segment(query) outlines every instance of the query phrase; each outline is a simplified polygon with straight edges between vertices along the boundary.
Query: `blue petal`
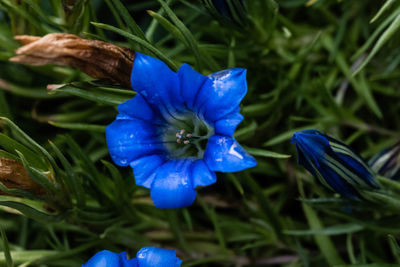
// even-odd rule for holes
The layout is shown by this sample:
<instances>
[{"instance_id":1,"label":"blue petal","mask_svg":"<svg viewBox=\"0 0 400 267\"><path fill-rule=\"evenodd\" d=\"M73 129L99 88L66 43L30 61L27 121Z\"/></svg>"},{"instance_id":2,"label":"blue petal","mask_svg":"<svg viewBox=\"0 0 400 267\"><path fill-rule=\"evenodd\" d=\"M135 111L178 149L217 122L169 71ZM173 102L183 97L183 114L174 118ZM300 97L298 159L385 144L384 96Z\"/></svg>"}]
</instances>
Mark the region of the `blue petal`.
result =
<instances>
[{"instance_id":1,"label":"blue petal","mask_svg":"<svg viewBox=\"0 0 400 267\"><path fill-rule=\"evenodd\" d=\"M214 135L208 141L204 156L204 159L209 168L214 171L229 172L234 172L243 170L252 167L256 166L257 163L255 159L245 151L245 149L233 138L224 136Z\"/></svg>"},{"instance_id":2,"label":"blue petal","mask_svg":"<svg viewBox=\"0 0 400 267\"><path fill-rule=\"evenodd\" d=\"M120 265L120 258L119 254L110 251L104 250L97 253L85 264L81 267L119 267Z\"/></svg>"},{"instance_id":3,"label":"blue petal","mask_svg":"<svg viewBox=\"0 0 400 267\"><path fill-rule=\"evenodd\" d=\"M106 139L110 155L115 163L120 166L126 166L134 160L142 156L154 154L163 151L164 147L161 143L156 143L158 139L156 129L153 125L144 121L136 119L132 119L128 120L124 119L117 119L108 126L106 128Z\"/></svg>"},{"instance_id":4,"label":"blue petal","mask_svg":"<svg viewBox=\"0 0 400 267\"><path fill-rule=\"evenodd\" d=\"M131 82L132 88L143 96L149 104L156 108L158 108L165 117L169 113L174 114L179 107L183 105L183 100L180 94L180 89L178 75L167 67L168 66L162 61L152 57L136 52L131 75Z\"/></svg>"},{"instance_id":5,"label":"blue petal","mask_svg":"<svg viewBox=\"0 0 400 267\"><path fill-rule=\"evenodd\" d=\"M128 115L129 117L134 118L140 119L153 122L153 123L158 121L159 120L159 116L140 94L137 94L134 98L126 101L118 106L118 111L122 114Z\"/></svg>"},{"instance_id":6,"label":"blue petal","mask_svg":"<svg viewBox=\"0 0 400 267\"><path fill-rule=\"evenodd\" d=\"M140 158L131 162L130 165L133 169L136 184L144 187L150 189L152 183L156 175L156 169L162 165L166 160L163 156L159 155L150 155L152 156L148 156Z\"/></svg>"},{"instance_id":7,"label":"blue petal","mask_svg":"<svg viewBox=\"0 0 400 267\"><path fill-rule=\"evenodd\" d=\"M151 196L154 203L157 208L179 208L186 207L192 204L196 197L196 192L193 187L191 175L191 166L193 161L189 159L184 159L180 160L170 160L156 170L157 174L151 186Z\"/></svg>"},{"instance_id":8,"label":"blue petal","mask_svg":"<svg viewBox=\"0 0 400 267\"><path fill-rule=\"evenodd\" d=\"M207 186L215 183L216 181L216 176L215 172L210 170L203 160L198 160L193 163L192 169L193 187L195 188L198 186Z\"/></svg>"},{"instance_id":9,"label":"blue petal","mask_svg":"<svg viewBox=\"0 0 400 267\"><path fill-rule=\"evenodd\" d=\"M323 178L329 185L333 191L338 193L345 197L352 199L356 199L359 198L359 195L352 185L351 185L334 171L329 167L324 165L322 165L322 167L318 169L320 173Z\"/></svg>"},{"instance_id":10,"label":"blue petal","mask_svg":"<svg viewBox=\"0 0 400 267\"><path fill-rule=\"evenodd\" d=\"M331 150L328 139L324 135L320 135L320 133L316 130L307 130L300 132L295 132L292 138L291 142L302 148L304 155L311 158L317 165L319 167L318 163L318 159L325 156L327 152ZM302 158L303 157L299 157L299 162L301 165Z\"/></svg>"},{"instance_id":11,"label":"blue petal","mask_svg":"<svg viewBox=\"0 0 400 267\"><path fill-rule=\"evenodd\" d=\"M366 182L369 186L377 188L379 187L375 180L375 179L371 170L365 165L358 161L363 159L359 158L360 159L358 160L354 158L349 156L350 155L345 155L340 153L336 153L336 154L342 161L340 162L344 165L350 166L349 170L354 173L359 177L362 177L362 181Z\"/></svg>"},{"instance_id":12,"label":"blue petal","mask_svg":"<svg viewBox=\"0 0 400 267\"><path fill-rule=\"evenodd\" d=\"M209 84L208 86L212 85L210 78L199 73L195 71L192 67L185 63L178 69L178 75L180 82L181 94L187 106L190 110L194 111L194 104L198 93L204 84Z\"/></svg>"},{"instance_id":13,"label":"blue petal","mask_svg":"<svg viewBox=\"0 0 400 267\"><path fill-rule=\"evenodd\" d=\"M140 267L180 267L182 262L176 255L176 250L163 249L155 247L144 247L136 255L138 263Z\"/></svg>"},{"instance_id":14,"label":"blue petal","mask_svg":"<svg viewBox=\"0 0 400 267\"><path fill-rule=\"evenodd\" d=\"M120 267L141 267L138 264L137 259L132 259L128 260L126 254L126 252L123 252L119 254L120 258Z\"/></svg>"},{"instance_id":15,"label":"blue petal","mask_svg":"<svg viewBox=\"0 0 400 267\"><path fill-rule=\"evenodd\" d=\"M204 84L198 94L195 105L196 107L208 122L213 122L223 117L237 108L247 91L246 70L237 68L235 69L228 69L209 75L209 77L213 82Z\"/></svg>"},{"instance_id":16,"label":"blue petal","mask_svg":"<svg viewBox=\"0 0 400 267\"><path fill-rule=\"evenodd\" d=\"M224 135L231 136L233 135L236 128L241 122L243 120L243 116L237 111L228 114L222 118L215 122L215 132L220 135Z\"/></svg>"}]
</instances>

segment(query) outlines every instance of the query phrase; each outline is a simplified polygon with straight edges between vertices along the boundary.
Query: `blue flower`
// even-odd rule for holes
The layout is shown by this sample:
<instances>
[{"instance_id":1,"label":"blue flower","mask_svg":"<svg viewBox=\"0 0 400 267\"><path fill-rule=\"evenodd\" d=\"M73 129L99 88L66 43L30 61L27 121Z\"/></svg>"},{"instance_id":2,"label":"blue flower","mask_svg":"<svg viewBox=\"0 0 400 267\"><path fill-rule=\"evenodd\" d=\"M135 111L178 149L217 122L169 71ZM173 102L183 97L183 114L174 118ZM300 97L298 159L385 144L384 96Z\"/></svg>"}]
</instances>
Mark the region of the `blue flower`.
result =
<instances>
[{"instance_id":1,"label":"blue flower","mask_svg":"<svg viewBox=\"0 0 400 267\"><path fill-rule=\"evenodd\" d=\"M381 175L387 178L395 180L400 180L400 141L394 145L385 149L378 154L371 158L368 162L368 164L372 170Z\"/></svg>"},{"instance_id":2,"label":"blue flower","mask_svg":"<svg viewBox=\"0 0 400 267\"><path fill-rule=\"evenodd\" d=\"M316 130L307 130L294 133L292 141L296 146L298 155L299 164L303 166L310 172L325 186L333 191L338 193L345 197L353 199L357 199L361 197L361 190L371 190L378 189L379 186L374 173L352 149L339 141L327 136Z\"/></svg>"},{"instance_id":3,"label":"blue flower","mask_svg":"<svg viewBox=\"0 0 400 267\"><path fill-rule=\"evenodd\" d=\"M152 200L157 208L179 208L191 205L195 199L197 186L207 186L216 182L216 171L225 172L237 172L256 165L255 159L246 152L232 136L238 124L244 119L239 112L239 104L247 92L246 69L228 69L207 76L201 75L184 63L177 73L170 70L162 61L136 52L131 77L131 85L138 95L118 106L119 114L114 122L106 128L106 138L110 154L114 162L120 166L132 166L136 184L150 189Z\"/></svg>"},{"instance_id":4,"label":"blue flower","mask_svg":"<svg viewBox=\"0 0 400 267\"><path fill-rule=\"evenodd\" d=\"M177 267L181 266L182 261L176 257L176 250L163 249L155 247L144 247L136 254L136 258L128 260L125 252L120 253L116 253L109 251L105 250L101 251L96 254L85 264L81 267Z\"/></svg>"}]
</instances>

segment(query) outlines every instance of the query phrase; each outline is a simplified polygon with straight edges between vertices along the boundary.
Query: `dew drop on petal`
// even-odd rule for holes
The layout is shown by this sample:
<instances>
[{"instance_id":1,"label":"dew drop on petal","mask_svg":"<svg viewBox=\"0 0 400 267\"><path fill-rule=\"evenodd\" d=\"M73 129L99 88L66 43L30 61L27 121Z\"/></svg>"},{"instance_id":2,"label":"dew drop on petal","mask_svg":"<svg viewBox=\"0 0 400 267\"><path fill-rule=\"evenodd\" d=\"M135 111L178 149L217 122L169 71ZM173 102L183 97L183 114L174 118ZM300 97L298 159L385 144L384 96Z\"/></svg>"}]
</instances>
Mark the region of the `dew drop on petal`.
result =
<instances>
[{"instance_id":1,"label":"dew drop on petal","mask_svg":"<svg viewBox=\"0 0 400 267\"><path fill-rule=\"evenodd\" d=\"M237 148L237 144L235 143L233 143L228 152L229 154L239 158L239 159L243 159L243 156L239 153L236 151L235 150L236 146Z\"/></svg>"}]
</instances>

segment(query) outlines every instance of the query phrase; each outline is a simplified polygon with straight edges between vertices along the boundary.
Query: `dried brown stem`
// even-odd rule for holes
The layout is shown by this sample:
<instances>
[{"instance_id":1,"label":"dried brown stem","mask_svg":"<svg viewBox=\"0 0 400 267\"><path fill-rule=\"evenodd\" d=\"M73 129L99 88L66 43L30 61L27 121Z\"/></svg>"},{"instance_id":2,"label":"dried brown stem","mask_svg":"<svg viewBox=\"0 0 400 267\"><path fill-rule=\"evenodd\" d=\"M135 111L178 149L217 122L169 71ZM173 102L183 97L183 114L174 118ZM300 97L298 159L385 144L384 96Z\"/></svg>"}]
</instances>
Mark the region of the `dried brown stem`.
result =
<instances>
[{"instance_id":1,"label":"dried brown stem","mask_svg":"<svg viewBox=\"0 0 400 267\"><path fill-rule=\"evenodd\" d=\"M74 67L79 69L95 79L107 79L125 86L130 87L130 76L133 64L134 54L132 50L101 41L84 39L72 34L53 33L40 37L24 35L15 36L15 39L25 45L16 50L17 56L11 58L10 61L36 66L51 64Z\"/></svg>"},{"instance_id":2,"label":"dried brown stem","mask_svg":"<svg viewBox=\"0 0 400 267\"><path fill-rule=\"evenodd\" d=\"M0 180L7 188L14 189L19 189L28 191L32 193L41 195L45 193L45 189L41 186L32 180L26 171L23 165L17 161L10 159L4 158L0 158ZM4 194L1 192L0 190L0 194Z\"/></svg>"}]
</instances>

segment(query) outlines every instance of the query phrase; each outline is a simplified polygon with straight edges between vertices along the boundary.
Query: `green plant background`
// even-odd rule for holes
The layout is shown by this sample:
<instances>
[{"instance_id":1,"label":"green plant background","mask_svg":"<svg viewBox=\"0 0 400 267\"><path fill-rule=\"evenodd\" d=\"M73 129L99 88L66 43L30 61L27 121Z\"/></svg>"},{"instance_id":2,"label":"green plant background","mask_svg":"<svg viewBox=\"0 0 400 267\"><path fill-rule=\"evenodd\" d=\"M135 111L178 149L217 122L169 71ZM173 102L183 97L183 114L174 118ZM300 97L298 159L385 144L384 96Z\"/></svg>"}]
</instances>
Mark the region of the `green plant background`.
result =
<instances>
[{"instance_id":1,"label":"green plant background","mask_svg":"<svg viewBox=\"0 0 400 267\"><path fill-rule=\"evenodd\" d=\"M400 45L398 29L400 25L400 5L398 1L358 0L245 0L243 7L238 0L227 0L232 17L221 16L209 1L171 0L140 0L131 1L109 0L44 1L36 0L0 0L0 113L1 117L0 157L13 158L23 163L31 178L46 188L47 194L41 197L18 189L9 190L1 184L0 189L10 195L0 196L0 221L2 241L0 245L0 266L80 266L99 250L126 251L133 257L143 245L176 249L185 266L381 266L400 265L400 251L397 241L400 230L400 213L366 203L354 206L321 187L309 173L297 165L294 146L289 142L293 132L312 127L327 133L350 145L366 159L398 141L400 125ZM160 58L175 70L185 61L206 75L225 68L240 67L248 69L248 92L241 106L241 112L245 118L234 135L257 158L258 167L238 173L220 174L215 185L200 189L194 206L179 210L157 210L152 204L148 190L136 186L130 168L117 168L109 158L103 130L116 117L116 105L134 96L134 91L100 81L95 81L78 70L59 66L30 67L8 62L19 46L12 35L25 34L41 36L53 32L75 33L85 38L103 40ZM67 84L47 94L47 84ZM47 172L53 174L56 184L49 182Z\"/></svg>"}]
</instances>

